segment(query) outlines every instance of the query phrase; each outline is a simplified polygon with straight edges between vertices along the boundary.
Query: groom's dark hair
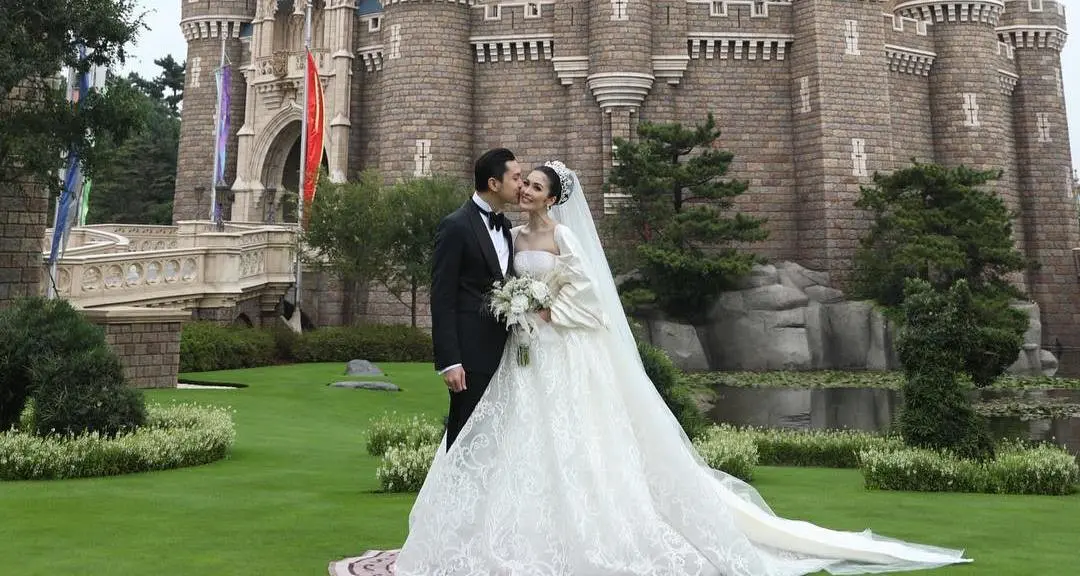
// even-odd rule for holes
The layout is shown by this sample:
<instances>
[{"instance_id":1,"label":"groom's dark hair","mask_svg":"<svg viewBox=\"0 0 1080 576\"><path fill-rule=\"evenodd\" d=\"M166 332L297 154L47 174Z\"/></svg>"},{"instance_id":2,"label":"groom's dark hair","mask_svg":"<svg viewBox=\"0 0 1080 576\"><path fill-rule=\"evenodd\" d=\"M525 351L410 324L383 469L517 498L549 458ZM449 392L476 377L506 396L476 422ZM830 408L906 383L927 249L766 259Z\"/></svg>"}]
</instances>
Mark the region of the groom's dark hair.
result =
<instances>
[{"instance_id":1,"label":"groom's dark hair","mask_svg":"<svg viewBox=\"0 0 1080 576\"><path fill-rule=\"evenodd\" d=\"M512 151L506 148L496 148L487 151L477 159L474 168L475 190L479 192L484 192L488 190L488 179L493 178L501 181L507 170L507 162L517 160Z\"/></svg>"}]
</instances>

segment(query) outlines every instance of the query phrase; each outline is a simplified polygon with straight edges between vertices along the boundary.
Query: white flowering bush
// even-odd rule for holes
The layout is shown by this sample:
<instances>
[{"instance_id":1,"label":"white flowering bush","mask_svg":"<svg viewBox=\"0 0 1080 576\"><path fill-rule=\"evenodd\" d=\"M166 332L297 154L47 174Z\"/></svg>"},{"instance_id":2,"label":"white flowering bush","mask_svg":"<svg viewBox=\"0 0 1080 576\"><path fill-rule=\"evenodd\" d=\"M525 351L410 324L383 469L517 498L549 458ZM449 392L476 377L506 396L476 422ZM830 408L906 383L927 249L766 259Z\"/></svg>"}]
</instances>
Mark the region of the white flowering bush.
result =
<instances>
[{"instance_id":1,"label":"white flowering bush","mask_svg":"<svg viewBox=\"0 0 1080 576\"><path fill-rule=\"evenodd\" d=\"M417 446L395 445L388 447L376 472L377 477L383 490L387 492L418 492L423 484L439 446L439 443L428 443Z\"/></svg>"},{"instance_id":2,"label":"white flowering bush","mask_svg":"<svg viewBox=\"0 0 1080 576\"><path fill-rule=\"evenodd\" d=\"M886 436L857 430L806 430L760 429L749 428L742 431L752 438L758 452L761 465L842 468L857 468L859 464L859 454L864 451L874 449L889 451L904 448L903 440L896 436Z\"/></svg>"},{"instance_id":3,"label":"white flowering bush","mask_svg":"<svg viewBox=\"0 0 1080 576\"><path fill-rule=\"evenodd\" d=\"M750 481L753 476L754 468L758 464L759 454L753 438L748 434L729 425L711 426L694 441L694 445L704 460L711 468L722 471L745 481Z\"/></svg>"},{"instance_id":4,"label":"white flowering bush","mask_svg":"<svg viewBox=\"0 0 1080 576\"><path fill-rule=\"evenodd\" d=\"M1028 447L1018 443L1005 443L998 447L996 458L985 462L957 458L950 453L919 449L884 450L872 449L861 453L861 471L867 488L886 490L971 492L1013 494L1065 495L1075 492L1080 481L1080 469L1075 458L1063 448L1047 446Z\"/></svg>"},{"instance_id":5,"label":"white flowering bush","mask_svg":"<svg viewBox=\"0 0 1080 576\"><path fill-rule=\"evenodd\" d=\"M0 480L48 480L108 476L200 465L220 460L227 455L235 440L235 430L229 409L185 403L169 405L147 405L147 422L134 431L118 435L112 438L96 433L62 436L38 436L18 428L0 434ZM24 417L23 423L32 420Z\"/></svg>"},{"instance_id":6,"label":"white flowering bush","mask_svg":"<svg viewBox=\"0 0 1080 576\"><path fill-rule=\"evenodd\" d=\"M372 420L369 425L367 432L367 442L366 447L369 454L373 456L384 456L390 447L397 446L403 446L414 448L429 444L438 444L441 440L444 431L442 427L421 416L414 415L407 417L400 416L395 412L391 412Z\"/></svg>"}]
</instances>

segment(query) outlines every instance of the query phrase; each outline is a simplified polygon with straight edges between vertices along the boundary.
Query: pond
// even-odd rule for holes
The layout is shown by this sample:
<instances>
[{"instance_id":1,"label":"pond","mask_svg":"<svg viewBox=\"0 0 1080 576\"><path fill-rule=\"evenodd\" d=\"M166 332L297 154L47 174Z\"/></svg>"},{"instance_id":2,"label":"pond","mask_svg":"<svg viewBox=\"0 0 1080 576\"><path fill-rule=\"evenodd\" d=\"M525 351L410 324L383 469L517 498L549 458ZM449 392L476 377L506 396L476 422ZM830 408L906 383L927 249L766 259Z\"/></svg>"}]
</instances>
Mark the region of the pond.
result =
<instances>
[{"instance_id":1,"label":"pond","mask_svg":"<svg viewBox=\"0 0 1080 576\"><path fill-rule=\"evenodd\" d=\"M803 429L850 429L881 432L889 427L902 402L899 391L881 388L787 388L715 386L717 395L709 414L712 420L740 426ZM1019 438L1063 444L1074 454L1080 457L1080 417L1040 417L1025 419L1018 416L995 416L988 417L991 429L997 438ZM1080 390L981 390L974 393L979 401L992 403L996 406L1019 405L1060 405L1064 403L1080 404Z\"/></svg>"}]
</instances>

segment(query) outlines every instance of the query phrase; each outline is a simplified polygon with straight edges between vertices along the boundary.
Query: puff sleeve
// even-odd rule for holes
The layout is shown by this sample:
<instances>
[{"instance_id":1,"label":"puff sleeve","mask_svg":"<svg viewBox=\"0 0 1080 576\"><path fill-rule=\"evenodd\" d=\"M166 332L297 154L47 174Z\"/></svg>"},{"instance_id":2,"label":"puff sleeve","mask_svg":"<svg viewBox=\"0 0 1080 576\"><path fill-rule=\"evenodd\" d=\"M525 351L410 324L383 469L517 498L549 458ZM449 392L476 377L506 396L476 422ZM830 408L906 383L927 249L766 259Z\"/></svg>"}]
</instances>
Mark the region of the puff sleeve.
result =
<instances>
[{"instance_id":1,"label":"puff sleeve","mask_svg":"<svg viewBox=\"0 0 1080 576\"><path fill-rule=\"evenodd\" d=\"M553 274L552 283L554 297L551 308L551 323L556 326L567 328L576 328L597 329L607 324L593 281L589 278L589 264L582 259L580 245L574 235L567 227L561 225L556 230L555 239L560 251Z\"/></svg>"}]
</instances>

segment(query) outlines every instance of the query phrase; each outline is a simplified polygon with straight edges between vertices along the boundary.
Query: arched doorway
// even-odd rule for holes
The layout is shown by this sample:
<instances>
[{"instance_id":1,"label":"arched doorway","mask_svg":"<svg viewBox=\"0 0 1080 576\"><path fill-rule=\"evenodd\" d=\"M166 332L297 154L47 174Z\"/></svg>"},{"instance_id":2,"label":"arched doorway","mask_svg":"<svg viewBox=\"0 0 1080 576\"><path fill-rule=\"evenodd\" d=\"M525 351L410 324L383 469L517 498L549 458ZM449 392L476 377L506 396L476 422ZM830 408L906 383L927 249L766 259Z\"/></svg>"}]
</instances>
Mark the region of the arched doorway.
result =
<instances>
[{"instance_id":1,"label":"arched doorway","mask_svg":"<svg viewBox=\"0 0 1080 576\"><path fill-rule=\"evenodd\" d=\"M278 133L269 148L263 167L262 181L267 192L266 201L267 220L278 222L297 222L296 208L300 179L301 125L300 120L295 120L285 125ZM328 159L324 149L321 165L324 171L328 166Z\"/></svg>"}]
</instances>

